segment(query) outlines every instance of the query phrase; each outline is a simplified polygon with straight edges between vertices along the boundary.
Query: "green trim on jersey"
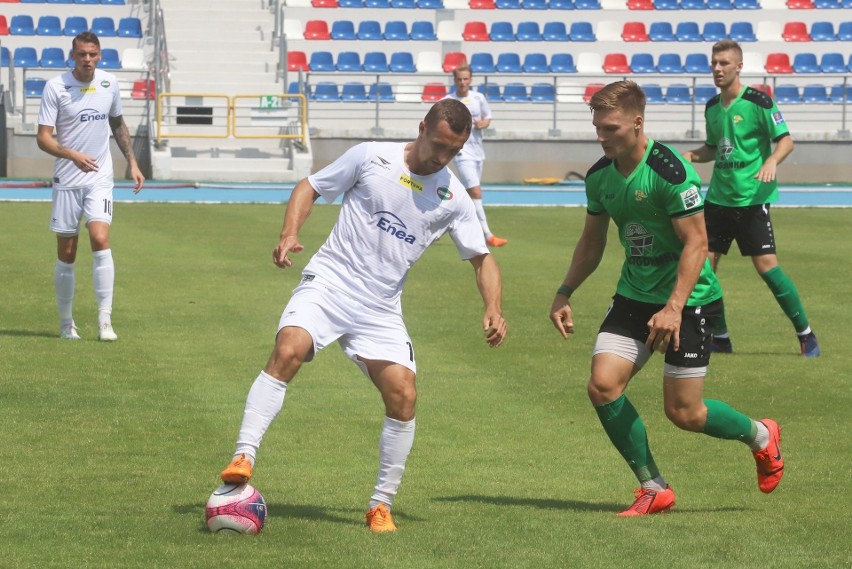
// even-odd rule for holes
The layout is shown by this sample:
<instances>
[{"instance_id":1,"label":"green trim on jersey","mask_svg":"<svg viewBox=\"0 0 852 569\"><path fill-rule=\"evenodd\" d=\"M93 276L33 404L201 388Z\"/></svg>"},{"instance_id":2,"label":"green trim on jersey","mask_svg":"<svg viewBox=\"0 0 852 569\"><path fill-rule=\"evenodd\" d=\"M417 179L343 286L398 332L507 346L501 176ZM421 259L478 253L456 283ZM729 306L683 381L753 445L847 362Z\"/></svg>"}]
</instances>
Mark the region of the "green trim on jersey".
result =
<instances>
[{"instance_id":1,"label":"green trim on jersey","mask_svg":"<svg viewBox=\"0 0 852 569\"><path fill-rule=\"evenodd\" d=\"M706 145L716 149L715 163L709 189L706 198L708 202L730 207L741 207L775 202L778 198L777 180L765 183L754 178L772 151L772 143L790 134L787 125L774 101L764 93L750 87L745 87L726 109L722 104L721 95L717 95L708 101L705 107Z\"/></svg>"},{"instance_id":2,"label":"green trim on jersey","mask_svg":"<svg viewBox=\"0 0 852 569\"><path fill-rule=\"evenodd\" d=\"M677 275L677 269L683 246L673 227L672 218L689 216L703 211L704 205L700 191L701 181L693 166L667 146L650 139L643 159L629 176L623 177L611 159L602 158L588 172L585 181L589 215L609 214L617 226L620 240L625 251L625 258L617 288L618 294L637 301L655 304L666 304L673 289ZM690 306L701 306L722 297L722 291L708 261L705 262L696 285L686 304Z\"/></svg>"}]
</instances>

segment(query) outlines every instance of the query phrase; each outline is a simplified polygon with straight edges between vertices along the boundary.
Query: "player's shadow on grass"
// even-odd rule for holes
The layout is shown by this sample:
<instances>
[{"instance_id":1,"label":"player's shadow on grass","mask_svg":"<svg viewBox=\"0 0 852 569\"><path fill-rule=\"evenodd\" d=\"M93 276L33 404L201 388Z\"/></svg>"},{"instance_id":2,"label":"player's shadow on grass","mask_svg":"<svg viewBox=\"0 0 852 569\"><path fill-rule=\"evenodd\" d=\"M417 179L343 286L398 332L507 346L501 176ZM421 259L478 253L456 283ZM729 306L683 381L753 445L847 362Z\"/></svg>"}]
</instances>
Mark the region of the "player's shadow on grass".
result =
<instances>
[{"instance_id":1,"label":"player's shadow on grass","mask_svg":"<svg viewBox=\"0 0 852 569\"><path fill-rule=\"evenodd\" d=\"M617 513L625 509L625 504L584 502L585 501L529 498L521 498L501 496L467 495L434 498L434 501L445 502L476 502L501 506L515 506L532 507L540 509L569 510L595 512L608 512ZM734 506L708 509L682 508L676 506L673 512L740 512L749 510L749 508Z\"/></svg>"},{"instance_id":2,"label":"player's shadow on grass","mask_svg":"<svg viewBox=\"0 0 852 569\"><path fill-rule=\"evenodd\" d=\"M0 329L0 336L34 337L58 338L58 333L41 332L29 330L18 330Z\"/></svg>"}]
</instances>

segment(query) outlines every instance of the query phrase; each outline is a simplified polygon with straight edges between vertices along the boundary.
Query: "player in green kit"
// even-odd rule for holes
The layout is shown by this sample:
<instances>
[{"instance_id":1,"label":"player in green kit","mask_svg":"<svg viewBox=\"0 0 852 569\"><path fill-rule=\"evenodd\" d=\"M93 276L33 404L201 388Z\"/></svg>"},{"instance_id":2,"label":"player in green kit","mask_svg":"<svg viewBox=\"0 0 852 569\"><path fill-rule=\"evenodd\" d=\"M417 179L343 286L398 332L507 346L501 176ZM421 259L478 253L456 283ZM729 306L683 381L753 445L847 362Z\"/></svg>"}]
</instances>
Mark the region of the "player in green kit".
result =
<instances>
[{"instance_id":1,"label":"player in green kit","mask_svg":"<svg viewBox=\"0 0 852 569\"><path fill-rule=\"evenodd\" d=\"M764 93L741 84L739 76L743 63L742 49L734 40L722 40L712 47L712 66L714 82L721 92L707 102L705 109L706 141L700 148L683 154L684 158L692 162L715 161L705 212L710 260L715 272L721 256L729 251L732 241L736 240L742 256L751 256L754 267L771 290L781 308L794 325L802 356L817 357L820 353L816 337L810 327L796 287L779 266L770 214L770 204L778 200L776 167L792 152L794 145L785 121L774 101ZM712 322L713 336L711 350L717 352L733 352L722 307L719 317Z\"/></svg>"},{"instance_id":2,"label":"player in green kit","mask_svg":"<svg viewBox=\"0 0 852 569\"><path fill-rule=\"evenodd\" d=\"M655 350L665 354L663 394L666 416L679 428L721 439L738 440L749 446L757 464L758 487L766 494L774 490L782 478L784 465L780 449L780 426L771 419L754 420L721 401L703 398L703 385L709 361L710 332L704 323L720 309L721 289L707 259L707 242L699 177L692 166L670 148L647 137L644 132L645 95L635 82L621 81L608 85L592 97L593 123L605 155L589 171L585 179L588 204L585 225L562 285L558 289L549 314L553 323L565 340L575 329L569 297L597 267L604 254L610 217L615 223L626 255L612 304L600 328L593 353L588 393L607 435L633 471L640 483L634 504L619 516L636 516L668 511L675 505L675 494L660 472L651 453L645 426L624 391Z\"/></svg>"}]
</instances>

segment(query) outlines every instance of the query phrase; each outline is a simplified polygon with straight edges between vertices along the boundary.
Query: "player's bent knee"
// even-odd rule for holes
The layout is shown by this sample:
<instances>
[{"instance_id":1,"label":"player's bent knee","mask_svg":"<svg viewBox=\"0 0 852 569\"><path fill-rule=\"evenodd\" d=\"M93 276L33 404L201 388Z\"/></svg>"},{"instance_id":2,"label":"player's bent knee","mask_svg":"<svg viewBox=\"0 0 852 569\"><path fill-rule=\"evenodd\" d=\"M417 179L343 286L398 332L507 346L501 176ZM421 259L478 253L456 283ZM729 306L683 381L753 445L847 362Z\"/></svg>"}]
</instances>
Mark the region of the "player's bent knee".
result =
<instances>
[{"instance_id":1,"label":"player's bent knee","mask_svg":"<svg viewBox=\"0 0 852 569\"><path fill-rule=\"evenodd\" d=\"M665 412L667 417L674 425L683 430L693 432L701 432L706 421L706 414L701 413L700 410L689 408L676 408L666 407Z\"/></svg>"}]
</instances>

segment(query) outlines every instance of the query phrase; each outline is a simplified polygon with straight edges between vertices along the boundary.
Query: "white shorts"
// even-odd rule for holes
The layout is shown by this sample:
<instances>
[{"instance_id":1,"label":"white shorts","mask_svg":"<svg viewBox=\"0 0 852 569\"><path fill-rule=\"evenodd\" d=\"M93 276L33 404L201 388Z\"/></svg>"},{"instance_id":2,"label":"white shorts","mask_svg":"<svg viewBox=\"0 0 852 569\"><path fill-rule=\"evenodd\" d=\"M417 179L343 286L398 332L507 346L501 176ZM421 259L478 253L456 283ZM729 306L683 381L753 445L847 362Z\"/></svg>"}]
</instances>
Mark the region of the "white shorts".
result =
<instances>
[{"instance_id":1,"label":"white shorts","mask_svg":"<svg viewBox=\"0 0 852 569\"><path fill-rule=\"evenodd\" d=\"M416 373L416 366L413 347L401 314L366 306L352 297L319 283L304 280L297 286L283 312L277 329L294 326L305 329L312 336L314 347L314 355L336 339L346 355L355 362L368 377L366 367L357 358L388 361L402 365Z\"/></svg>"},{"instance_id":2,"label":"white shorts","mask_svg":"<svg viewBox=\"0 0 852 569\"><path fill-rule=\"evenodd\" d=\"M454 164L456 168L458 176L466 190L481 185L481 180L483 168L483 161L475 160L456 160Z\"/></svg>"},{"instance_id":3,"label":"white shorts","mask_svg":"<svg viewBox=\"0 0 852 569\"><path fill-rule=\"evenodd\" d=\"M106 183L93 186L66 188L53 188L53 194L50 230L59 234L78 235L81 219L84 215L87 223L94 221L104 222L111 225L113 205L113 183Z\"/></svg>"}]
</instances>

